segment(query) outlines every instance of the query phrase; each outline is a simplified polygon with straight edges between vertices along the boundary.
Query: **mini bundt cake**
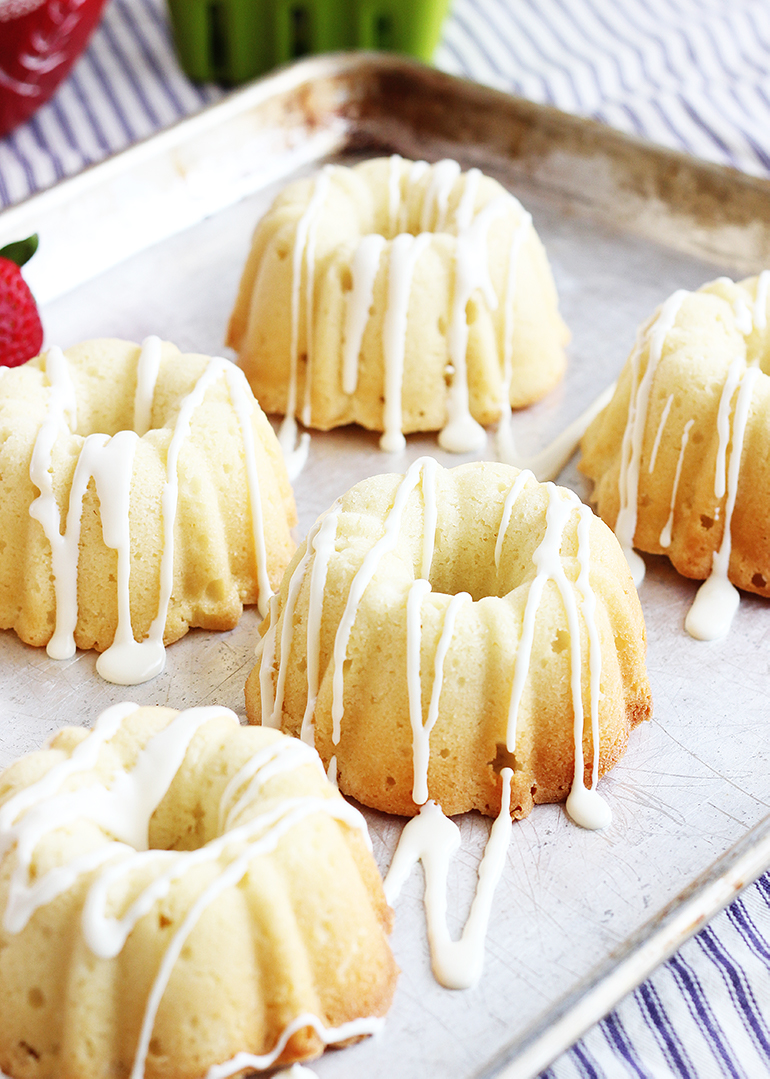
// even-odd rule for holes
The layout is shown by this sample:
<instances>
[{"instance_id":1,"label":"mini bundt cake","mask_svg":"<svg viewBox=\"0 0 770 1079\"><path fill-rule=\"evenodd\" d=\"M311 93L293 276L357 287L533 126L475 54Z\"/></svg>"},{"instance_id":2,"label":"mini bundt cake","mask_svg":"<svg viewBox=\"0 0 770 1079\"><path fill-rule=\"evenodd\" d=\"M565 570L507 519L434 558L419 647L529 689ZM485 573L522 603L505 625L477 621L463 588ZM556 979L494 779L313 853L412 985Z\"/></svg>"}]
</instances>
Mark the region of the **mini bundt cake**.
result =
<instances>
[{"instance_id":1,"label":"mini bundt cake","mask_svg":"<svg viewBox=\"0 0 770 1079\"><path fill-rule=\"evenodd\" d=\"M68 658L78 648L102 651L97 670L109 680L130 685L159 673L164 663L163 645L182 637L190 626L221 630L235 626L245 605L259 602L264 609L294 550L290 531L296 519L293 497L276 437L237 366L225 360L182 354L174 346L149 337L143 346L116 340L89 341L63 352L57 347L15 369L0 368L0 502L3 508L3 541L0 545L0 628L13 630L28 644L47 647L52 658Z\"/></svg>"},{"instance_id":2,"label":"mini bundt cake","mask_svg":"<svg viewBox=\"0 0 770 1079\"><path fill-rule=\"evenodd\" d=\"M767 507L770 503L770 429L766 420L770 403L770 331L768 317L770 271L738 283L723 277L692 293L682 290L671 296L640 329L634 349L621 374L612 401L591 424L582 441L581 470L595 482L593 496L599 515L615 530L639 584L644 574L644 562L632 549L667 555L680 574L705 581L685 624L693 636L711 640L726 634L739 600L735 587L770 596L770 529L767 524Z\"/></svg>"},{"instance_id":3,"label":"mini bundt cake","mask_svg":"<svg viewBox=\"0 0 770 1079\"><path fill-rule=\"evenodd\" d=\"M463 174L455 161L410 162L396 155L348 167L327 165L315 178L294 182L281 193L258 224L229 326L228 339L265 411L287 414L289 443L294 437L293 416L312 428L326 429L354 422L383 433L381 447L389 452L403 447L403 432L440 430L444 449L462 451L481 448L486 435L479 425L495 422L512 406L528 405L545 395L563 377L567 331L559 315L552 273L528 212L498 182L473 169Z\"/></svg>"},{"instance_id":4,"label":"mini bundt cake","mask_svg":"<svg viewBox=\"0 0 770 1079\"><path fill-rule=\"evenodd\" d=\"M431 797L450 815L474 809L493 816L501 807L501 769L513 767L511 813L521 818L537 803L574 797L567 810L575 817L584 794L623 754L630 730L651 713L650 693L645 666L645 630L638 599L625 560L611 531L567 489L537 482L531 473L500 464L476 463L445 471L431 458L421 458L404 475L380 475L355 486L320 519L288 569L265 624L246 692L249 721L274 726L314 743L326 765L335 768L340 790L381 811L412 815Z\"/></svg>"},{"instance_id":5,"label":"mini bundt cake","mask_svg":"<svg viewBox=\"0 0 770 1079\"><path fill-rule=\"evenodd\" d=\"M362 816L337 795L313 750L276 732L240 726L235 713L214 706L181 711L122 704L104 711L92 732L70 726L58 732L47 747L17 760L0 777L0 1070L11 1079L97 1079L119 1075L135 1079L218 1079L318 1056L326 1045L352 1041L378 1029L393 995L396 971L386 936L391 920Z\"/></svg>"}]
</instances>

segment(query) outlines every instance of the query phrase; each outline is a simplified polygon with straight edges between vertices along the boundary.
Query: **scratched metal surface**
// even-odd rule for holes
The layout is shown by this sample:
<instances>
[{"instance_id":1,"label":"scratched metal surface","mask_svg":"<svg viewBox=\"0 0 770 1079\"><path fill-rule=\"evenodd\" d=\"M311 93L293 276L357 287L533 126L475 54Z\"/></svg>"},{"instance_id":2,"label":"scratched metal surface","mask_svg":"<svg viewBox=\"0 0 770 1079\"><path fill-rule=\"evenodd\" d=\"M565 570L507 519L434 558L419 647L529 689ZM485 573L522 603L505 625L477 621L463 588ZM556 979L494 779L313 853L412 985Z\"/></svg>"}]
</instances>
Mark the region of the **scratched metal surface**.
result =
<instances>
[{"instance_id":1,"label":"scratched metal surface","mask_svg":"<svg viewBox=\"0 0 770 1079\"><path fill-rule=\"evenodd\" d=\"M770 205L767 189L709 168L692 173L731 197L733 218L709 221L699 207L664 205L666 185L649 186L677 158L649 156L645 148L577 120L561 132L558 116L526 106L527 123L544 116L541 138L505 138L511 107L506 98L394 59L326 59L291 68L196 128L196 121L145 145L142 154L98 168L83 182L0 218L0 237L38 215L44 222L38 269L47 342L67 346L86 337L162 335L186 349L221 354L224 328L254 223L286 179L315 170L325 160L347 161L378 150L456 158L466 167L481 161L529 207L552 262L565 318L573 331L568 378L546 401L514 418L521 451L530 453L545 444L618 374L639 321L672 291L761 263L767 243L755 229L752 206ZM704 917L708 917L766 857L769 773L766 740L770 605L745 596L728 640L714 644L695 643L681 628L697 586L678 577L664 559L650 559L641 594L648 631L655 718L635 734L625 758L602 784L614 822L600 834L573 827L560 807L543 806L514 827L506 870L496 893L482 981L477 989L454 993L437 986L430 973L418 870L398 900L393 945L402 972L395 1003L383 1035L342 1052L329 1053L313 1067L323 1079L351 1076L462 1079L481 1074L531 1075L576 1037ZM99 680L91 652L59 664L7 633L0 634L0 765L37 746L62 722L90 724L104 707L121 699L181 707L216 702L243 714L243 688L257 636L257 617L249 611L235 631L218 635L194 631L168 650L166 671L152 682L126 690ZM462 460L439 452L433 436L411 437L402 455L382 456L374 435L352 429L313 435L309 463L295 485L302 535L335 497L365 475L403 468L423 452L451 465ZM463 838L448 898L453 933L463 925L489 825L473 814L459 821ZM402 827L396 818L367 813L377 859L385 870ZM194 204L167 230L155 203L158 184L168 198ZM241 133L249 109L255 117L258 166L244 167ZM73 221L82 232L72 275L83 282L67 292L64 270ZM471 137L463 120L483 106L496 124ZM585 498L590 493L572 461L560 478ZM407 108L409 78L423 91L424 111ZM581 170L593 189L596 199L580 194L573 180ZM112 233L110 252L99 252L98 233ZM212 130L220 173L210 165ZM673 246L659 244L662 219ZM632 191L629 167L645 181ZM401 90L386 96L395 72ZM225 191L217 175L237 178ZM116 228L116 206L127 224ZM367 93L383 97L369 108ZM740 858L728 853L743 841ZM442 110L454 123L434 119Z\"/></svg>"}]
</instances>

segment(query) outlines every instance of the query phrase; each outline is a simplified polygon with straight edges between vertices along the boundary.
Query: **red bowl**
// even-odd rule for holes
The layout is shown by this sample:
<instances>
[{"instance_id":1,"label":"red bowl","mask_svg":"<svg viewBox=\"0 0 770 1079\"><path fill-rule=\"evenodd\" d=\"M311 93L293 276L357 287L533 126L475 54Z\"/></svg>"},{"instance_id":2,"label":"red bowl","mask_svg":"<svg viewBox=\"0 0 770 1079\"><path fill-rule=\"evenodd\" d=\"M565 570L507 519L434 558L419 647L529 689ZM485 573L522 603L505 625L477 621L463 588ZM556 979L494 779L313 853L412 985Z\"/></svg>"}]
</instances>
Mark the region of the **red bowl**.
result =
<instances>
[{"instance_id":1,"label":"red bowl","mask_svg":"<svg viewBox=\"0 0 770 1079\"><path fill-rule=\"evenodd\" d=\"M83 50L100 17L105 0L0 0L0 138L30 117L32 113L49 99Z\"/></svg>"}]
</instances>

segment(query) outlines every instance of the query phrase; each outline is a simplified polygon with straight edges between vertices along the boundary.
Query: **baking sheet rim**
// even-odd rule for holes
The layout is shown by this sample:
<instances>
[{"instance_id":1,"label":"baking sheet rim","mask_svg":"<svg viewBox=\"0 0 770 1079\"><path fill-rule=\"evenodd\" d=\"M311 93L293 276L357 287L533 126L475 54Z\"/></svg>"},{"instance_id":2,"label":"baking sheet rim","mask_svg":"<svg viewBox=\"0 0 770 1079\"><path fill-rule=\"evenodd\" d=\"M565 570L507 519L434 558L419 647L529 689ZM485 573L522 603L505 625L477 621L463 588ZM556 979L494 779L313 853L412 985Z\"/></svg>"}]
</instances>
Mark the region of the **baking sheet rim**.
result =
<instances>
[{"instance_id":1,"label":"baking sheet rim","mask_svg":"<svg viewBox=\"0 0 770 1079\"><path fill-rule=\"evenodd\" d=\"M770 818L769 814L682 891L669 905L602 962L590 977L546 1011L530 1032L514 1040L474 1073L476 1079L529 1079L544 1069L641 982L770 865ZM382 70L410 70L424 66L400 57L357 52L301 60L264 77L244 89L191 115L77 174L0 212L0 230L29 222L43 207L47 212L60 213L74 201L84 197L95 185L144 161L172 153L191 132L196 137L216 124L218 118L236 116L300 86L337 75L355 78L356 74L370 76L373 67ZM439 74L461 93L465 87L473 96L488 91L490 101L510 97L499 90L474 84L443 72ZM606 128L607 140L661 151L662 160L686 156ZM604 126L592 120L563 114L569 121L589 126L601 136ZM356 124L353 120L337 149L343 149ZM527 102L528 107L552 114L559 110ZM704 170L732 171L703 161ZM736 173L736 181L748 178Z\"/></svg>"}]
</instances>

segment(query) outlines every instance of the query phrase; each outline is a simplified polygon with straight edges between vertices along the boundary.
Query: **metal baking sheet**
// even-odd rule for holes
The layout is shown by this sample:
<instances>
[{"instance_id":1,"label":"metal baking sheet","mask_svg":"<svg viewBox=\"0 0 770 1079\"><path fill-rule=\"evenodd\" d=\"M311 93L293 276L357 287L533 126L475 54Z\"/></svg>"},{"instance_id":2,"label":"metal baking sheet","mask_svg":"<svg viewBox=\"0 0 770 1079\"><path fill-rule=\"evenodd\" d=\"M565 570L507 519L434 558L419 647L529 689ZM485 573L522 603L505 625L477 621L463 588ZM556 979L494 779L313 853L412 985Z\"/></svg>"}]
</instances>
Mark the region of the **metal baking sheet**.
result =
<instances>
[{"instance_id":1,"label":"metal baking sheet","mask_svg":"<svg viewBox=\"0 0 770 1079\"><path fill-rule=\"evenodd\" d=\"M676 288L694 288L719 274L742 275L770 265L770 184L627 138L605 127L498 93L391 55L350 54L309 59L274 74L177 126L0 216L0 244L38 230L42 242L27 274L43 306L47 346L105 334L138 340L154 332L188 349L222 355L224 330L255 222L285 181L325 164L392 152L435 160L447 155L496 175L528 207L548 251L573 339L566 382L542 403L515 416L515 433L522 453L540 449L614 379L629 351L638 322ZM682 623L697 586L677 576L665 559L650 558L641 594L648 631L655 718L634 734L626 756L602 785L614 815L611 827L595 834L573 826L559 806L541 806L514 827L505 874L496 892L482 981L476 989L460 992L440 988L431 977L423 914L421 872L416 870L397 902L393 948L403 973L384 1034L341 1052L329 1052L312 1067L322 1079L368 1076L372 1079L460 1079L534 1076L770 863L770 834L766 696L770 605L755 597L744 597L728 640L708 645L686 637ZM166 671L150 683L127 690L99 680L93 652L57 664L8 633L0 634L2 724L0 766L38 745L62 722L91 724L102 709L119 699L181 707L218 702L244 716L243 689L257 637L257 616L250 610L232 633L193 632L168 650ZM440 452L433 436L410 436L403 454L384 456L371 433L352 428L312 436L309 462L295 485L302 536L333 499L361 477L404 468L423 452L451 465L464 460ZM490 823L470 814L459 821L464 843L450 882L451 930L460 933ZM367 812L376 855L385 870L402 827L398 819ZM559 478L585 498L590 493L572 461Z\"/></svg>"}]
</instances>

